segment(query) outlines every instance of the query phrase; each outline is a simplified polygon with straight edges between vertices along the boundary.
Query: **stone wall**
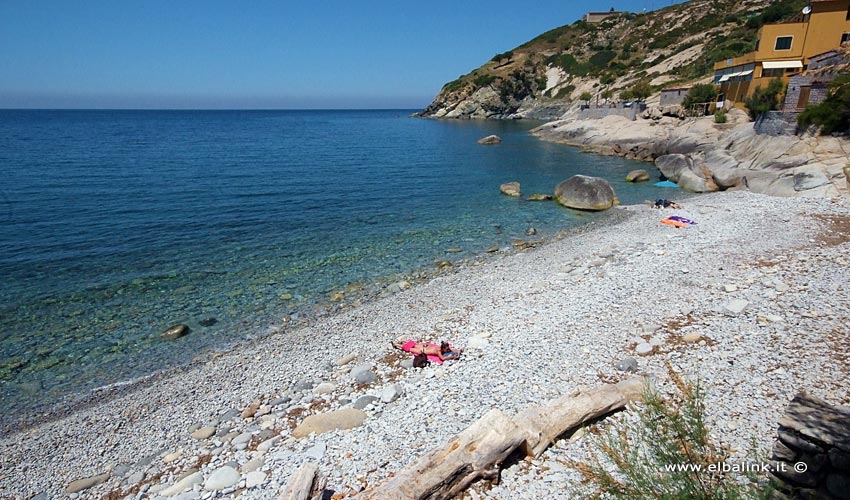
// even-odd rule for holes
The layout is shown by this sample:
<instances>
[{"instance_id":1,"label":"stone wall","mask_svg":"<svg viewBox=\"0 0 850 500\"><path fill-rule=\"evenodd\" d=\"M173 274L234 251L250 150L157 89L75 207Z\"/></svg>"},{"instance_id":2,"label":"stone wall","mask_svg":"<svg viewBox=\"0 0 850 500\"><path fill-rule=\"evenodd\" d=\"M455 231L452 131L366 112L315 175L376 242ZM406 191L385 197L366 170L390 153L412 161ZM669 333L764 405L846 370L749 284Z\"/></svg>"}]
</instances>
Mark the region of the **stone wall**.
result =
<instances>
[{"instance_id":1,"label":"stone wall","mask_svg":"<svg viewBox=\"0 0 850 500\"><path fill-rule=\"evenodd\" d=\"M765 113L755 121L754 128L757 134L774 136L791 135L795 135L797 130L797 119L798 113L794 112L770 111Z\"/></svg>"},{"instance_id":2,"label":"stone wall","mask_svg":"<svg viewBox=\"0 0 850 500\"><path fill-rule=\"evenodd\" d=\"M621 104L614 107L583 107L580 109L577 117L578 120L601 119L610 116L621 116L633 121L637 118L636 117L646 109L645 103L634 102L631 106L627 107Z\"/></svg>"},{"instance_id":3,"label":"stone wall","mask_svg":"<svg viewBox=\"0 0 850 500\"><path fill-rule=\"evenodd\" d=\"M828 95L828 82L809 76L798 75L791 78L788 85L786 95L782 106L782 110L788 112L798 111L798 105L800 94L802 87L806 86L810 86L810 93L807 101L807 105L813 105L822 103Z\"/></svg>"},{"instance_id":4,"label":"stone wall","mask_svg":"<svg viewBox=\"0 0 850 500\"><path fill-rule=\"evenodd\" d=\"M821 400L804 394L799 394L792 401L779 423L778 438L773 449L774 469L772 473L778 490L774 496L779 499L850 499L850 408L832 406Z\"/></svg>"}]
</instances>

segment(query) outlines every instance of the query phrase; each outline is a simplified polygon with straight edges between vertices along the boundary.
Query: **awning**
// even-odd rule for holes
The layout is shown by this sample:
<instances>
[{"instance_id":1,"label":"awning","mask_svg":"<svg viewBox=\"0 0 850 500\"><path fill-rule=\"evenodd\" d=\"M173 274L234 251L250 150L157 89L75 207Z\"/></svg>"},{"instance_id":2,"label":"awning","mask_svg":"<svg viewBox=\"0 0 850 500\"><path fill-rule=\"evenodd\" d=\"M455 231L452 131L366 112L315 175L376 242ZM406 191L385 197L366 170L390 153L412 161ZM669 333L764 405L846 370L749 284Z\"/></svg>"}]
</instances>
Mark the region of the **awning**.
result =
<instances>
[{"instance_id":1,"label":"awning","mask_svg":"<svg viewBox=\"0 0 850 500\"><path fill-rule=\"evenodd\" d=\"M732 76L732 74L725 74L727 75L723 75L719 80L719 82L725 82L729 80Z\"/></svg>"},{"instance_id":2,"label":"awning","mask_svg":"<svg viewBox=\"0 0 850 500\"><path fill-rule=\"evenodd\" d=\"M753 73L754 70L750 69L752 70L743 71L739 73L738 73L734 76L747 76Z\"/></svg>"},{"instance_id":3,"label":"awning","mask_svg":"<svg viewBox=\"0 0 850 500\"><path fill-rule=\"evenodd\" d=\"M767 61L762 63L763 69L782 69L793 68L802 69L803 65L801 61Z\"/></svg>"}]
</instances>

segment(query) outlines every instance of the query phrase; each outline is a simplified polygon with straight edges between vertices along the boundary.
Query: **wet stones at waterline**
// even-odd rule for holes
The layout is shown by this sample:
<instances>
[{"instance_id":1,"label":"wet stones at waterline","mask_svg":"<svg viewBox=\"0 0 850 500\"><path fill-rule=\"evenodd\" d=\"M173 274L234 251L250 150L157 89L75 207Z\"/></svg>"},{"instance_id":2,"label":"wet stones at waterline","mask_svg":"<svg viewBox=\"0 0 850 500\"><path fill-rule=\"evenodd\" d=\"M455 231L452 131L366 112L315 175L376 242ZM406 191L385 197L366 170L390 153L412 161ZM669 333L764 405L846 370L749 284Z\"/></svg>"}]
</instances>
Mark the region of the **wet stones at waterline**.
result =
<instances>
[{"instance_id":1,"label":"wet stones at waterline","mask_svg":"<svg viewBox=\"0 0 850 500\"><path fill-rule=\"evenodd\" d=\"M161 338L167 340L172 340L177 339L186 335L190 333L190 329L187 325L183 324L176 324L163 331L160 335Z\"/></svg>"}]
</instances>

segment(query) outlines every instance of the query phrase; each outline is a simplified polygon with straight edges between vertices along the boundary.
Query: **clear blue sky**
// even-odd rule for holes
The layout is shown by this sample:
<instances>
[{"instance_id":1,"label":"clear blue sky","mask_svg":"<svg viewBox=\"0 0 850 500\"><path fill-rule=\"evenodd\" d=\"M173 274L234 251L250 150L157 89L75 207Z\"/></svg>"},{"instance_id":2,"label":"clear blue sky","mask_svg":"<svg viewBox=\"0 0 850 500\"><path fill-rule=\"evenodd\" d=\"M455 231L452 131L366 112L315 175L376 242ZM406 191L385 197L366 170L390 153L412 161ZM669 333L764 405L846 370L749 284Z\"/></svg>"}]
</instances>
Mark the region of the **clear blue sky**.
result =
<instances>
[{"instance_id":1,"label":"clear blue sky","mask_svg":"<svg viewBox=\"0 0 850 500\"><path fill-rule=\"evenodd\" d=\"M474 0L397 2L373 0L254 1L134 0L85 1L0 0L0 108L421 108L428 104L443 84L483 64L496 53L506 51L550 29L576 21L585 11L616 9L636 12L671 5L671 0L592 0L585 2L558 1Z\"/></svg>"}]
</instances>

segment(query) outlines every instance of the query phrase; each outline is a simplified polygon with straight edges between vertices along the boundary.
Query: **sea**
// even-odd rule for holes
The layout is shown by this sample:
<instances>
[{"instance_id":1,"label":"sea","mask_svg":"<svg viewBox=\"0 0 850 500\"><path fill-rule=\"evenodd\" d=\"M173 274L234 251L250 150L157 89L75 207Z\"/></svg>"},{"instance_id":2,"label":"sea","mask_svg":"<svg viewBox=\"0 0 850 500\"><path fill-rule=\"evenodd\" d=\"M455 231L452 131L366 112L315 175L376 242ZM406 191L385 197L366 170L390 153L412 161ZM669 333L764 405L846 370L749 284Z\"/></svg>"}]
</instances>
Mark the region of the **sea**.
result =
<instances>
[{"instance_id":1,"label":"sea","mask_svg":"<svg viewBox=\"0 0 850 500\"><path fill-rule=\"evenodd\" d=\"M519 121L453 121L412 118L413 110L340 111L149 111L1 110L0 115L0 415L29 415L89 393L94 389L186 364L200 355L263 335L286 318L305 318L336 306L334 293L345 290L348 302L357 290L381 290L395 282L435 268L435 262L480 258L495 247L509 249L515 240L540 239L610 217L607 213L578 212L550 202L532 202L499 194L500 183L520 181L523 194L552 193L556 184L578 173L607 178L624 205L670 196L669 189L623 181L628 171L645 165L620 158L595 156L567 146L540 141L527 132L538 123ZM163 330L180 322L189 326L191 333L174 341L161 338ZM502 144L482 146L475 141L492 133L501 136Z\"/></svg>"}]
</instances>

